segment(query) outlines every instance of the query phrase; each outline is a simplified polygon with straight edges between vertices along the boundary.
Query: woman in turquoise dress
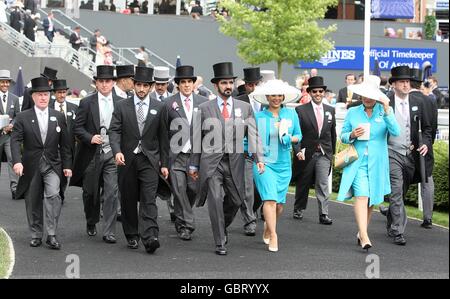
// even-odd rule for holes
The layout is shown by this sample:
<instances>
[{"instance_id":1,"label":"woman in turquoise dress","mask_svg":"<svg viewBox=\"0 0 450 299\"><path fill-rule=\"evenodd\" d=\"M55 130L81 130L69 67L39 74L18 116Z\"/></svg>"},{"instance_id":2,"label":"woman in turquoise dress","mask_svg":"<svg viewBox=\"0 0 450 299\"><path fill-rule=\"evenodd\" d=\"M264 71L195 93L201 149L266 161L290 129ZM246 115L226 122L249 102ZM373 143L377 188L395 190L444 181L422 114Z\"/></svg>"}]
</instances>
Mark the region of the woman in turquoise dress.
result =
<instances>
[{"instance_id":1,"label":"woman in turquoise dress","mask_svg":"<svg viewBox=\"0 0 450 299\"><path fill-rule=\"evenodd\" d=\"M400 128L393 112L389 105L389 99L379 90L380 80L378 76L369 76L363 83L349 86L350 90L362 97L362 105L357 106L349 109L346 116L341 133L341 142L347 144L353 144L358 154L358 159L344 168L339 189L338 200L343 201L355 197L354 207L356 220L358 227L357 242L366 252L372 245L368 235L368 226L370 222L373 206L382 203L385 195L391 193L389 170L389 163L387 139L388 134L395 136L400 135Z\"/></svg>"},{"instance_id":2,"label":"woman in turquoise dress","mask_svg":"<svg viewBox=\"0 0 450 299\"><path fill-rule=\"evenodd\" d=\"M292 149L292 144L300 142L302 138L298 116L295 110L281 106L284 104L295 101L300 97L300 91L292 87L280 80L271 80L254 90L250 97L259 102L268 105L268 108L260 112L256 113L255 118L259 136L261 139L264 151L265 170L261 175L258 170L255 164L253 170L255 184L263 202L263 211L265 220L263 238L264 242L268 247L269 251L275 252L278 251L278 240L276 230L276 223L283 210L283 206L286 202L286 197L290 180L292 175L291 165Z\"/></svg>"}]
</instances>

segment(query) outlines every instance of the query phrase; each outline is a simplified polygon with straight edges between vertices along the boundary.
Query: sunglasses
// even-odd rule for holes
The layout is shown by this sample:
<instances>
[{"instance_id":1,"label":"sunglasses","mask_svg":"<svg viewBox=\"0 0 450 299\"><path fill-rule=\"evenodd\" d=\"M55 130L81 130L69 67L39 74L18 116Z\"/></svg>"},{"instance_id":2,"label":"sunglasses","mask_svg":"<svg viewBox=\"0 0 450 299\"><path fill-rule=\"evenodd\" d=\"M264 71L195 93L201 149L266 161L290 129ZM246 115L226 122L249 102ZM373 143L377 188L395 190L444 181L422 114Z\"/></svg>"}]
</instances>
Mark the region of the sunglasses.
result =
<instances>
[{"instance_id":1,"label":"sunglasses","mask_svg":"<svg viewBox=\"0 0 450 299\"><path fill-rule=\"evenodd\" d=\"M322 89L315 89L310 91L314 94L318 93L322 93L325 91Z\"/></svg>"}]
</instances>

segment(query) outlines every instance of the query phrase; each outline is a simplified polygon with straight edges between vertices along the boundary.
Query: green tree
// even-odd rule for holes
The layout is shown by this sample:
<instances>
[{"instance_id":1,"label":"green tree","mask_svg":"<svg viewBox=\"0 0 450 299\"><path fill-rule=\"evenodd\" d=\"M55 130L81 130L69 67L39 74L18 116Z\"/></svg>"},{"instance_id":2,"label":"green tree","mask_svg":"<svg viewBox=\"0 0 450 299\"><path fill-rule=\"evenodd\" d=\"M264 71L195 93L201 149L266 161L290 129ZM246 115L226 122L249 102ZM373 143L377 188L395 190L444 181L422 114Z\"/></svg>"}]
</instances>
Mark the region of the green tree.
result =
<instances>
[{"instance_id":1,"label":"green tree","mask_svg":"<svg viewBox=\"0 0 450 299\"><path fill-rule=\"evenodd\" d=\"M219 17L220 29L223 34L235 38L238 42L238 55L246 62L253 65L276 61L278 66L278 78L282 78L282 63L297 64L299 60L312 61L319 59L325 53L333 48L334 44L326 35L336 30L335 24L324 29L318 26L317 20L323 19L328 7L337 5L338 0L242 0L238 3L233 0L222 0L219 5L229 11L230 18ZM255 11L254 7L263 8Z\"/></svg>"}]
</instances>

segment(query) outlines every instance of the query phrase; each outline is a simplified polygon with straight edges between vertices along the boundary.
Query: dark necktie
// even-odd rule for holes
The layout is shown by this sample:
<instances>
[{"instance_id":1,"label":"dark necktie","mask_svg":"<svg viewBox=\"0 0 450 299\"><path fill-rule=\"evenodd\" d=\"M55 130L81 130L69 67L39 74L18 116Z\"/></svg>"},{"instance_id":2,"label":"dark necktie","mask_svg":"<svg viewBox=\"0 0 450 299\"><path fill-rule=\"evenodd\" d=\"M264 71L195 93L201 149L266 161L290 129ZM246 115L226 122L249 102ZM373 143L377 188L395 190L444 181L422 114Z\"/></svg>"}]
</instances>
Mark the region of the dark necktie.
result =
<instances>
[{"instance_id":1,"label":"dark necktie","mask_svg":"<svg viewBox=\"0 0 450 299\"><path fill-rule=\"evenodd\" d=\"M164 96L162 95L160 95L159 98L162 103L164 100Z\"/></svg>"}]
</instances>

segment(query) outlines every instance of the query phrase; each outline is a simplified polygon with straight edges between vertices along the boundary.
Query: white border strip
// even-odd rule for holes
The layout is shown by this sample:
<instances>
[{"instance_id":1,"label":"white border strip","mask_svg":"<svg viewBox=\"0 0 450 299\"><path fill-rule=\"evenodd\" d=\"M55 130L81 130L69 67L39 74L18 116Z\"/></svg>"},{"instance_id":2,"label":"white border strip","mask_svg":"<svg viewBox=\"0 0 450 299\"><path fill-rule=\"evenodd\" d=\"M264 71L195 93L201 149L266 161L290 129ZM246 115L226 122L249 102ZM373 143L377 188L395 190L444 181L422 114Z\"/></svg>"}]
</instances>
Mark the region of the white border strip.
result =
<instances>
[{"instance_id":1,"label":"white border strip","mask_svg":"<svg viewBox=\"0 0 450 299\"><path fill-rule=\"evenodd\" d=\"M0 232L3 232L8 242L9 252L10 263L9 268L6 273L6 275L4 278L4 279L8 279L11 275L15 264L15 253L12 240L5 230L4 229L0 227Z\"/></svg>"},{"instance_id":2,"label":"white border strip","mask_svg":"<svg viewBox=\"0 0 450 299\"><path fill-rule=\"evenodd\" d=\"M331 202L343 205L349 206L353 206L353 204L348 203L330 199L329 202ZM449 227L447 227L437 224L433 223L432 225L443 229L449 230ZM420 219L408 216L406 217L409 219L410 219L418 221L423 221ZM289 192L288 193L288 194L293 195L295 195L295 193ZM375 210L375 209L372 211L380 213L379 210ZM308 200L309 198L313 198L315 197L308 196Z\"/></svg>"}]
</instances>

